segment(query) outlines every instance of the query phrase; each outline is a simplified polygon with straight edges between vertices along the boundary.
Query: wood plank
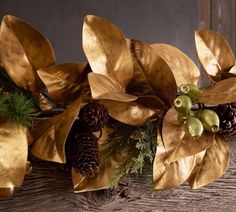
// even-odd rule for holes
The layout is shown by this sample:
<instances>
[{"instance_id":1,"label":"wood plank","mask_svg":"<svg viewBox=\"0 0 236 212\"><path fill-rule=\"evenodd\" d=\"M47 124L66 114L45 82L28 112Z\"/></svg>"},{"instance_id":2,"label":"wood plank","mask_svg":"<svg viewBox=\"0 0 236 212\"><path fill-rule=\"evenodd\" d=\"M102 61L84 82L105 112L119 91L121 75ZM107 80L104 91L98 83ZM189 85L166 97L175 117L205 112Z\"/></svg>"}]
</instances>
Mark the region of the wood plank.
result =
<instances>
[{"instance_id":1,"label":"wood plank","mask_svg":"<svg viewBox=\"0 0 236 212\"><path fill-rule=\"evenodd\" d=\"M200 0L199 22L199 29L205 29L203 28L210 29L211 27L211 0Z\"/></svg>"},{"instance_id":2,"label":"wood plank","mask_svg":"<svg viewBox=\"0 0 236 212\"><path fill-rule=\"evenodd\" d=\"M146 183L147 177L151 177L151 173L141 176L134 180L123 182L115 189L111 189L92 192L88 192L79 194L74 194L70 177L70 172L66 169L64 165L60 164L42 161L33 158L33 164L34 168L32 173L26 178L22 187L15 192L14 197L0 200L0 210L3 211L62 211L147 211L221 211L226 210L230 212L236 211L236 206L235 202L236 194L236 142L231 140L230 145L232 154L229 167L225 175L217 181L203 188L196 190L190 190L186 184L174 189L161 191L152 191L152 187Z\"/></svg>"}]
</instances>

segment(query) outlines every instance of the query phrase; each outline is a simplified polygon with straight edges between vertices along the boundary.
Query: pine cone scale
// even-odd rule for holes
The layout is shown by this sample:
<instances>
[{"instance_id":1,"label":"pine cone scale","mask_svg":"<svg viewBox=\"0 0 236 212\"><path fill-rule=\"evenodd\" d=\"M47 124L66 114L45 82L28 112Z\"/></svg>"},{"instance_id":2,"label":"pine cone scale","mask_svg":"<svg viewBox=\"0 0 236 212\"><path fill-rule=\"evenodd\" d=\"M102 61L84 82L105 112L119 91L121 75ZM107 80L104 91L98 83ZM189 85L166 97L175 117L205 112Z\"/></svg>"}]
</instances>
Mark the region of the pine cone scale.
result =
<instances>
[{"instance_id":1,"label":"pine cone scale","mask_svg":"<svg viewBox=\"0 0 236 212\"><path fill-rule=\"evenodd\" d=\"M219 132L223 135L230 136L236 135L236 103L226 103L228 104L224 104L216 106L214 110L218 114L220 121L220 128Z\"/></svg>"}]
</instances>

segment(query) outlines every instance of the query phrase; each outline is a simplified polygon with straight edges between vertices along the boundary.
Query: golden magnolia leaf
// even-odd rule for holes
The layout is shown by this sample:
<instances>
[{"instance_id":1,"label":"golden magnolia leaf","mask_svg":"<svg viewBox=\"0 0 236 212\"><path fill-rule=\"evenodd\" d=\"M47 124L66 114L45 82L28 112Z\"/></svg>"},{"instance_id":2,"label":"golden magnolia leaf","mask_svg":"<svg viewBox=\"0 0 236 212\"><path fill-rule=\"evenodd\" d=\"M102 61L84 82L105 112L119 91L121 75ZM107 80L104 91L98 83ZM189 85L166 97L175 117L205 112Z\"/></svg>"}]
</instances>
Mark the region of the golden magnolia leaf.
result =
<instances>
[{"instance_id":1,"label":"golden magnolia leaf","mask_svg":"<svg viewBox=\"0 0 236 212\"><path fill-rule=\"evenodd\" d=\"M6 122L4 123L0 123L0 156L1 154L0 161L0 188L5 188L7 192L10 188L19 187L22 183L25 175L27 159L28 151L27 130L17 124L10 122Z\"/></svg>"},{"instance_id":2,"label":"golden magnolia leaf","mask_svg":"<svg viewBox=\"0 0 236 212\"><path fill-rule=\"evenodd\" d=\"M105 167L100 167L99 173L92 178L86 178L79 173L75 172L75 171L72 167L72 179L74 187L74 192L78 193L80 192L91 191L96 190L109 188L109 182L116 170L116 169L119 165L120 164L115 161L114 161L109 158L110 159L107 159L112 161L108 161Z\"/></svg>"},{"instance_id":3,"label":"golden magnolia leaf","mask_svg":"<svg viewBox=\"0 0 236 212\"><path fill-rule=\"evenodd\" d=\"M96 175L92 178L87 178L78 173L72 168L72 179L74 188L74 192L78 193L79 192L91 191L96 190L109 188L110 187L109 183L116 171L119 166L127 160L126 156L121 156L121 155L118 151L116 155L109 156L109 158L106 158L106 162L101 166L97 175ZM99 148L100 156L103 152L103 151L110 147L107 143L108 136L112 131L113 130L109 128L104 126L102 136L99 141ZM130 157L132 157L133 152L131 152L126 154Z\"/></svg>"},{"instance_id":4,"label":"golden magnolia leaf","mask_svg":"<svg viewBox=\"0 0 236 212\"><path fill-rule=\"evenodd\" d=\"M32 26L13 16L8 15L3 18L0 30L0 58L1 64L6 70L11 79L19 86L34 93L39 93L45 89L45 86L41 80L37 75L36 70L42 67L51 65L55 63L55 56L52 48L48 40Z\"/></svg>"},{"instance_id":5,"label":"golden magnolia leaf","mask_svg":"<svg viewBox=\"0 0 236 212\"><path fill-rule=\"evenodd\" d=\"M33 134L34 140L33 144L31 146L31 151L33 155L41 159L61 163L66 163L65 152L65 144L68 133L78 115L81 105L83 99L79 98L70 105L64 112L53 117L43 122L39 122L33 127L37 130L33 130Z\"/></svg>"},{"instance_id":6,"label":"golden magnolia leaf","mask_svg":"<svg viewBox=\"0 0 236 212\"><path fill-rule=\"evenodd\" d=\"M13 195L14 191L14 187L3 187L5 188L0 188L0 197L11 197Z\"/></svg>"},{"instance_id":7,"label":"golden magnolia leaf","mask_svg":"<svg viewBox=\"0 0 236 212\"><path fill-rule=\"evenodd\" d=\"M183 125L179 123L177 116L178 114L173 107L166 114L164 119L162 131L162 135L165 148L166 148L167 158L168 161L171 162L177 161L188 156L194 155L210 147L214 141L214 134L209 132L205 131L199 139L192 139L185 130Z\"/></svg>"},{"instance_id":8,"label":"golden magnolia leaf","mask_svg":"<svg viewBox=\"0 0 236 212\"><path fill-rule=\"evenodd\" d=\"M130 52L124 36L120 30L110 22L97 16L89 15L84 18L83 32L83 36L82 41L85 54L94 73L101 74L107 76L111 80L120 84L122 88L126 88L126 87L133 76L133 66L131 54Z\"/></svg>"},{"instance_id":9,"label":"golden magnolia leaf","mask_svg":"<svg viewBox=\"0 0 236 212\"><path fill-rule=\"evenodd\" d=\"M153 167L153 171L154 189L160 190L161 189L167 189L175 187L180 185L186 180L187 180L193 169L195 160L195 155L190 156L171 163L168 162L167 158L167 154L161 135L159 130L157 141L158 142L157 146L156 155L154 161Z\"/></svg>"},{"instance_id":10,"label":"golden magnolia leaf","mask_svg":"<svg viewBox=\"0 0 236 212\"><path fill-rule=\"evenodd\" d=\"M189 184L192 189L196 189L206 185L216 180L224 174L227 168L229 161L230 156L228 144L225 142L223 137L216 134L214 142L211 147L201 154L199 158L200 162L196 163L195 169L194 169L193 173L189 179Z\"/></svg>"},{"instance_id":11,"label":"golden magnolia leaf","mask_svg":"<svg viewBox=\"0 0 236 212\"><path fill-rule=\"evenodd\" d=\"M55 106L53 102L46 96L45 97L45 93L40 93L38 96L37 94L39 107L41 111L47 111L54 108Z\"/></svg>"},{"instance_id":12,"label":"golden magnolia leaf","mask_svg":"<svg viewBox=\"0 0 236 212\"><path fill-rule=\"evenodd\" d=\"M137 99L137 97L129 94L126 94L123 88L121 88L119 84L112 81L107 77L103 75L94 73L89 73L88 78L91 91L93 99L107 99L125 102L128 102L133 101Z\"/></svg>"},{"instance_id":13,"label":"golden magnolia leaf","mask_svg":"<svg viewBox=\"0 0 236 212\"><path fill-rule=\"evenodd\" d=\"M130 50L133 56L134 66L134 76L127 89L135 94L140 93L140 95L152 95L156 96L168 105L171 105L176 97L177 87L175 79L170 67L162 58L161 56L157 54L151 46L141 41L135 40L127 40L130 47Z\"/></svg>"},{"instance_id":14,"label":"golden magnolia leaf","mask_svg":"<svg viewBox=\"0 0 236 212\"><path fill-rule=\"evenodd\" d=\"M228 79L229 78L236 77L236 74L228 72L225 72L221 73L221 80Z\"/></svg>"},{"instance_id":15,"label":"golden magnolia leaf","mask_svg":"<svg viewBox=\"0 0 236 212\"><path fill-rule=\"evenodd\" d=\"M213 80L218 81L221 79L221 72L225 72L229 71L231 67L235 65L235 58L233 52L228 43L222 36L215 32L208 30L199 30L195 32L195 40L198 57L201 63L208 74L208 75L212 77Z\"/></svg>"},{"instance_id":16,"label":"golden magnolia leaf","mask_svg":"<svg viewBox=\"0 0 236 212\"><path fill-rule=\"evenodd\" d=\"M206 89L201 93L199 98L199 102L207 104L223 104L227 103L236 102L236 78L234 77L232 77L218 82L211 87L207 89Z\"/></svg>"},{"instance_id":17,"label":"golden magnolia leaf","mask_svg":"<svg viewBox=\"0 0 236 212\"><path fill-rule=\"evenodd\" d=\"M230 69L229 73L234 74L236 77L236 65L235 65Z\"/></svg>"},{"instance_id":18,"label":"golden magnolia leaf","mask_svg":"<svg viewBox=\"0 0 236 212\"><path fill-rule=\"evenodd\" d=\"M191 59L184 53L175 47L167 44L152 44L151 46L157 54L159 54L165 61L169 66L174 76L177 86L181 86L182 84L186 84L191 83L197 85L199 80L200 74L200 73L197 67Z\"/></svg>"},{"instance_id":19,"label":"golden magnolia leaf","mask_svg":"<svg viewBox=\"0 0 236 212\"><path fill-rule=\"evenodd\" d=\"M160 112L159 110L155 110L142 106L135 102L122 102L110 100L100 100L100 101L107 109L111 117L121 122L131 125L135 126L139 126L145 124L148 120L156 115Z\"/></svg>"},{"instance_id":20,"label":"golden magnolia leaf","mask_svg":"<svg viewBox=\"0 0 236 212\"><path fill-rule=\"evenodd\" d=\"M56 65L42 68L37 71L38 74L46 86L48 90L48 96L52 99L60 104L65 107L70 104L78 98L83 96L87 100L91 99L90 88L87 79L87 75L89 71L89 64L84 64L68 63L66 64Z\"/></svg>"}]
</instances>

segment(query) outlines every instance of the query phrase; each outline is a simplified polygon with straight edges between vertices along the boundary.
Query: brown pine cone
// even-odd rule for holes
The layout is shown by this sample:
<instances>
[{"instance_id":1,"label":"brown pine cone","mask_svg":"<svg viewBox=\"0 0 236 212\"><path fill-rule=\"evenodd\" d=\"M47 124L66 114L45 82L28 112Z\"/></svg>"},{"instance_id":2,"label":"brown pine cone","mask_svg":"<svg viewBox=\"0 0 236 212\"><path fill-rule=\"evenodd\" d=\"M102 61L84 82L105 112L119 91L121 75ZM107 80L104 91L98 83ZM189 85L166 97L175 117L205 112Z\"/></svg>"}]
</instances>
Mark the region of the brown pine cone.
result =
<instances>
[{"instance_id":1,"label":"brown pine cone","mask_svg":"<svg viewBox=\"0 0 236 212\"><path fill-rule=\"evenodd\" d=\"M107 122L109 117L107 109L102 105L94 101L93 101L84 106L80 111L79 115L79 119L81 124L84 129L90 132L93 132L101 130Z\"/></svg>"},{"instance_id":2,"label":"brown pine cone","mask_svg":"<svg viewBox=\"0 0 236 212\"><path fill-rule=\"evenodd\" d=\"M76 124L75 124L70 133L67 140L66 145L66 153L67 163L70 163L74 169L82 175L86 177L93 177L99 170L99 162L98 143L98 139L96 136L89 132L81 132L75 133Z\"/></svg>"},{"instance_id":3,"label":"brown pine cone","mask_svg":"<svg viewBox=\"0 0 236 212\"><path fill-rule=\"evenodd\" d=\"M236 134L236 103L228 103L226 104L219 105L214 109L217 114L218 114L220 121L220 128L219 133L226 136L232 136Z\"/></svg>"}]
</instances>

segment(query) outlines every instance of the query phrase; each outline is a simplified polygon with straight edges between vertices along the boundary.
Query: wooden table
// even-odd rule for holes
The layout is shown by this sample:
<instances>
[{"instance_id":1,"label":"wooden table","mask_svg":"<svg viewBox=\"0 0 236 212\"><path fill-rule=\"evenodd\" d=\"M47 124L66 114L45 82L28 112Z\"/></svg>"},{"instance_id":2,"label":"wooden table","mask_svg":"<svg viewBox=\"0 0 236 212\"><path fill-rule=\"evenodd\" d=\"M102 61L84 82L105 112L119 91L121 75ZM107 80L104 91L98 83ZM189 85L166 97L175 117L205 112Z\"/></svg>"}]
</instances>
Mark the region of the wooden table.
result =
<instances>
[{"instance_id":1,"label":"wooden table","mask_svg":"<svg viewBox=\"0 0 236 212\"><path fill-rule=\"evenodd\" d=\"M144 175L134 180L122 182L116 189L112 189L76 194L73 193L71 178L69 172L64 165L60 164L42 161L33 158L33 170L31 174L26 177L22 187L16 190L14 196L10 198L0 200L0 211L26 211L33 212L55 211L59 212L74 211L154 211L167 211L199 211L220 212L224 211L231 212L236 212L236 138L235 141L230 141L231 159L230 164L226 173L220 180L198 190L190 190L186 184L174 189L162 191L153 191L151 186L146 183L146 180L151 174Z\"/></svg>"}]
</instances>

